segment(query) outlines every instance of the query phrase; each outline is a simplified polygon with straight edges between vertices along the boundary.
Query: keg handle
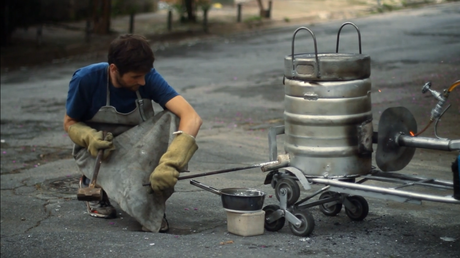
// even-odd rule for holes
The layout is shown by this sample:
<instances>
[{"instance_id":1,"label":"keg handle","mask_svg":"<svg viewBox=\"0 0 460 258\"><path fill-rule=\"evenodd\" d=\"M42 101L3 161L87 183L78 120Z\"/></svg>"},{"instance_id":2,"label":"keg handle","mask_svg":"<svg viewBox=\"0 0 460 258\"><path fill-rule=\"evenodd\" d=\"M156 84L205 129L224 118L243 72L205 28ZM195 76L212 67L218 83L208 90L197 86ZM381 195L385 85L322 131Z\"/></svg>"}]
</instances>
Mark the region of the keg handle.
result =
<instances>
[{"instance_id":1,"label":"keg handle","mask_svg":"<svg viewBox=\"0 0 460 258\"><path fill-rule=\"evenodd\" d=\"M339 39L342 28L347 25L352 25L356 30L358 34L359 46L359 54L362 54L361 41L361 36L360 31L356 25L354 23L350 22L345 22L347 23L343 23L338 32L337 37L336 49L336 53L338 53L339 45Z\"/></svg>"},{"instance_id":2,"label":"keg handle","mask_svg":"<svg viewBox=\"0 0 460 258\"><path fill-rule=\"evenodd\" d=\"M295 68L294 61L294 45L295 37L298 31L303 30L307 30L311 35L314 41L315 54L315 58L317 67L316 72L316 77L319 78L320 78L320 70L319 65L320 67L318 56L317 45L316 38L314 34L311 30L306 27L300 27L296 29L293 35L292 42L291 52L292 68L292 73L294 77Z\"/></svg>"}]
</instances>

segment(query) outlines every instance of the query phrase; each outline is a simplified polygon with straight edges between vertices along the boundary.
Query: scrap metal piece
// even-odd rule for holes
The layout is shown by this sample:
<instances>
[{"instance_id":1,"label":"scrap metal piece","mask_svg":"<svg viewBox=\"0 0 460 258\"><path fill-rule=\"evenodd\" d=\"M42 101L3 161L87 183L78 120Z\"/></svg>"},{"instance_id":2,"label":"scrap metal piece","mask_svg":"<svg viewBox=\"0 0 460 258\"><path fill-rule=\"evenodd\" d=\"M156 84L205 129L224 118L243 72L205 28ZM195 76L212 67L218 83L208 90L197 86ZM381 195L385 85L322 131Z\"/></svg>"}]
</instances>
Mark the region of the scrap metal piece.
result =
<instances>
[{"instance_id":1,"label":"scrap metal piece","mask_svg":"<svg viewBox=\"0 0 460 258\"><path fill-rule=\"evenodd\" d=\"M360 125L358 127L358 152L361 154L370 154L373 152L372 143L373 129L372 120L370 119L366 121L365 121Z\"/></svg>"}]
</instances>

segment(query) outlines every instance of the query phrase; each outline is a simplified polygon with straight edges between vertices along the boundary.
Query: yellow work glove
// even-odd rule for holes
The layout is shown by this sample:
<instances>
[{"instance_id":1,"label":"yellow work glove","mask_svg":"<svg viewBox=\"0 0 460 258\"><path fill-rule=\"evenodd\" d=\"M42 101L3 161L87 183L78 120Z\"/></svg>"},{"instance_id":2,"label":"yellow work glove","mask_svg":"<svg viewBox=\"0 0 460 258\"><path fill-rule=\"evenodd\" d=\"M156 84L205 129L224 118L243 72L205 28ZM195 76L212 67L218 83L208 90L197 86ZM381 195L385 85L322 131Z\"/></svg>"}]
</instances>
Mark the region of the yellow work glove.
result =
<instances>
[{"instance_id":1,"label":"yellow work glove","mask_svg":"<svg viewBox=\"0 0 460 258\"><path fill-rule=\"evenodd\" d=\"M167 189L173 188L177 182L179 175L179 171L183 169L187 164L192 157L198 147L193 136L183 133L181 133L174 139L163 156L161 157L158 165L151 174L150 177L151 188L153 189L154 193L159 193Z\"/></svg>"},{"instance_id":2,"label":"yellow work glove","mask_svg":"<svg viewBox=\"0 0 460 258\"><path fill-rule=\"evenodd\" d=\"M70 126L68 130L68 134L71 139L74 143L87 149L93 157L96 157L100 149L104 149L103 159L106 159L115 148L112 143L113 137L112 133L108 132L103 139L103 131L97 131L94 129L81 122L79 122Z\"/></svg>"}]
</instances>

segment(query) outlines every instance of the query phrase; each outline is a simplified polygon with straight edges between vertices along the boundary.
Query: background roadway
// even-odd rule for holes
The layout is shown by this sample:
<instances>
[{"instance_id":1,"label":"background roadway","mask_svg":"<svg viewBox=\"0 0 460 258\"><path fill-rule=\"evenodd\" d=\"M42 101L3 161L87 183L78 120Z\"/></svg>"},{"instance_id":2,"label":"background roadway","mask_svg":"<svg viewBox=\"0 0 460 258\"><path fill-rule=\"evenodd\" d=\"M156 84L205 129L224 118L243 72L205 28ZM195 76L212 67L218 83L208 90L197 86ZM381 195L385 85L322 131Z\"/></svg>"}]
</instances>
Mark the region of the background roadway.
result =
<instances>
[{"instance_id":1,"label":"background roadway","mask_svg":"<svg viewBox=\"0 0 460 258\"><path fill-rule=\"evenodd\" d=\"M310 209L317 224L312 235L307 238L294 236L286 225L280 232L266 232L262 236L242 237L227 233L226 215L217 196L194 187L184 181L177 183L176 192L167 202L167 215L172 230L166 234L153 234L140 231L141 226L121 210L118 219L104 220L91 218L85 211L84 204L75 198L79 173L70 155L71 142L62 129L62 121L69 78L77 68L93 62L105 61L103 56L87 56L86 59L26 68L2 74L1 99L1 255L7 257L149 257L153 256L169 257L186 256L195 257L283 257L300 256L321 257L458 257L460 253L460 206L428 202L418 205L368 198L370 209L368 217L363 222L353 222L342 212L334 217L326 217L315 207ZM199 148L189 165L192 174L268 161L267 128L283 123L283 91L282 82L284 56L290 54L292 35L297 25L194 40L156 51L156 68L196 109L205 121L197 139ZM420 94L420 88L427 81L432 81L434 89L441 91L458 79L460 66L460 33L458 29L460 4L448 3L412 10L406 10L369 17L324 22L306 25L316 34L319 52L334 52L337 30L344 21L352 21L361 29L363 53L370 55L372 60L372 94L374 125L376 129L381 112L392 106L404 106L414 113L420 128L425 125L436 102L432 96ZM451 181L450 164L458 154L453 152L418 150L404 173ZM265 174L256 169L206 177L197 180L217 188L234 187L253 187L267 192L266 204L276 204L273 188L263 185ZM448 98L452 106L442 119L438 133L444 137L459 139L460 94L457 90ZM341 52L357 52L356 32L349 28L341 33ZM303 35L296 40L296 51L312 51L311 38ZM433 136L430 129L424 136ZM232 244L222 244L232 239Z\"/></svg>"}]
</instances>

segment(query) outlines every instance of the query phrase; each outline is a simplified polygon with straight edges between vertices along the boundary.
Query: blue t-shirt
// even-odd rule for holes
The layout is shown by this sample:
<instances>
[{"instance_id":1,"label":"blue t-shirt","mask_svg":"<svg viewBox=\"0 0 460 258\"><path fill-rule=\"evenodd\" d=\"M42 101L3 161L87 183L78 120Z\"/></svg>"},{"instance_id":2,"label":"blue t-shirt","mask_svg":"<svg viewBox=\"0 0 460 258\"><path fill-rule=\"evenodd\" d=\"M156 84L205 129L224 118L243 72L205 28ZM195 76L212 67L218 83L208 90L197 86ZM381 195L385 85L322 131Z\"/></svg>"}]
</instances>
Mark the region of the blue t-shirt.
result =
<instances>
[{"instance_id":1,"label":"blue t-shirt","mask_svg":"<svg viewBox=\"0 0 460 258\"><path fill-rule=\"evenodd\" d=\"M107 74L108 62L94 64L78 69L74 74L69 84L69 88L66 106L68 116L79 121L85 121L89 120L98 112L101 107L106 105L107 87ZM178 94L163 78L153 67L150 72L145 75L145 85L138 88L142 99L150 99L161 105L164 109L167 102L178 95ZM124 113L128 113L132 111L136 108L135 102L137 97L135 92L124 88L116 88L109 82L110 100L110 105L115 107L118 112Z\"/></svg>"}]
</instances>

